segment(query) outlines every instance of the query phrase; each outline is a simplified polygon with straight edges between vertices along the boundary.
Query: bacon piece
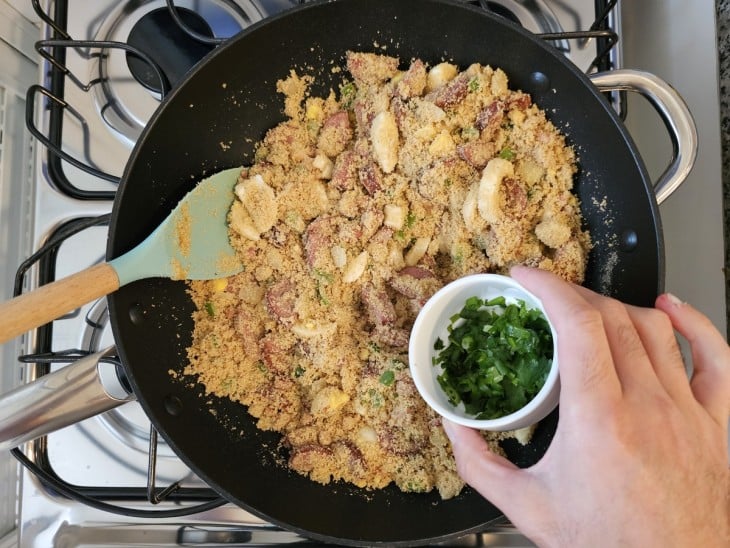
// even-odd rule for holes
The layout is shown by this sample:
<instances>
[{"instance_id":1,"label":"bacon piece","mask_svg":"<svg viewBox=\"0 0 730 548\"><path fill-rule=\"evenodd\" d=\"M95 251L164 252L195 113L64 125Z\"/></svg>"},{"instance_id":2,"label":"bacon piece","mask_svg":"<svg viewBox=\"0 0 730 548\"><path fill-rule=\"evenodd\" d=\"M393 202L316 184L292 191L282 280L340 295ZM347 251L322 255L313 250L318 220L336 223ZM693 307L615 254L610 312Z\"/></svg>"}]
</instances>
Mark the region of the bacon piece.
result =
<instances>
[{"instance_id":1,"label":"bacon piece","mask_svg":"<svg viewBox=\"0 0 730 548\"><path fill-rule=\"evenodd\" d=\"M316 468L322 467L322 461L332 459L333 453L331 449L317 444L309 444L303 446L294 448L291 453L289 459L289 466L293 469L302 472L310 472Z\"/></svg>"},{"instance_id":2,"label":"bacon piece","mask_svg":"<svg viewBox=\"0 0 730 548\"><path fill-rule=\"evenodd\" d=\"M338 111L326 119L322 127L318 138L317 147L326 155L331 158L335 157L345 149L353 136L353 131L347 111Z\"/></svg>"},{"instance_id":3,"label":"bacon piece","mask_svg":"<svg viewBox=\"0 0 730 548\"><path fill-rule=\"evenodd\" d=\"M522 92L514 92L507 101L505 109L509 110L512 109L522 110L523 111L528 109L532 104L530 95Z\"/></svg>"},{"instance_id":4,"label":"bacon piece","mask_svg":"<svg viewBox=\"0 0 730 548\"><path fill-rule=\"evenodd\" d=\"M398 83L396 87L396 94L403 99L420 96L425 90L427 83L427 73L425 65L420 59L416 59L411 64Z\"/></svg>"},{"instance_id":5,"label":"bacon piece","mask_svg":"<svg viewBox=\"0 0 730 548\"><path fill-rule=\"evenodd\" d=\"M475 127L481 132L486 132L492 135L500 126L504 117L505 103L500 100L496 100L479 112L476 118Z\"/></svg>"},{"instance_id":6,"label":"bacon piece","mask_svg":"<svg viewBox=\"0 0 730 548\"><path fill-rule=\"evenodd\" d=\"M387 293L384 289L375 287L373 284L364 284L361 290L361 300L365 307L366 312L371 322L377 326L389 325L394 323L397 318L395 309Z\"/></svg>"},{"instance_id":7,"label":"bacon piece","mask_svg":"<svg viewBox=\"0 0 730 548\"><path fill-rule=\"evenodd\" d=\"M496 154L496 145L490 140L480 138L457 146L457 154L470 165L478 169L483 169L487 164Z\"/></svg>"},{"instance_id":8,"label":"bacon piece","mask_svg":"<svg viewBox=\"0 0 730 548\"><path fill-rule=\"evenodd\" d=\"M248 309L242 308L236 314L233 320L235 330L240 335L246 353L251 359L256 360L261 359L261 353L259 347L259 341L263 333L263 326Z\"/></svg>"},{"instance_id":9,"label":"bacon piece","mask_svg":"<svg viewBox=\"0 0 730 548\"><path fill-rule=\"evenodd\" d=\"M295 315L296 295L296 289L292 281L288 279L280 279L270 287L265 296L267 308L269 313L281 321L289 320Z\"/></svg>"},{"instance_id":10,"label":"bacon piece","mask_svg":"<svg viewBox=\"0 0 730 548\"><path fill-rule=\"evenodd\" d=\"M407 266L399 271L399 275L406 275L418 279L422 279L435 278L435 275L428 269L416 266Z\"/></svg>"},{"instance_id":11,"label":"bacon piece","mask_svg":"<svg viewBox=\"0 0 730 548\"><path fill-rule=\"evenodd\" d=\"M382 175L379 168L375 162L370 162L362 166L358 171L359 180L369 195L373 195L382 188Z\"/></svg>"},{"instance_id":12,"label":"bacon piece","mask_svg":"<svg viewBox=\"0 0 730 548\"><path fill-rule=\"evenodd\" d=\"M330 255L330 251L334 227L331 217L318 217L307 226L303 235L306 261L309 267L313 268L322 266Z\"/></svg>"},{"instance_id":13,"label":"bacon piece","mask_svg":"<svg viewBox=\"0 0 730 548\"><path fill-rule=\"evenodd\" d=\"M431 100L437 106L444 109L450 108L461 102L466 96L468 92L468 83L470 79L470 74L463 72L450 81L427 95L426 98Z\"/></svg>"},{"instance_id":14,"label":"bacon piece","mask_svg":"<svg viewBox=\"0 0 730 548\"><path fill-rule=\"evenodd\" d=\"M348 70L355 80L358 85L369 85L381 83L391 78L397 73L398 67L398 58L370 53L355 52L349 51L346 54L346 65Z\"/></svg>"},{"instance_id":15,"label":"bacon piece","mask_svg":"<svg viewBox=\"0 0 730 548\"><path fill-rule=\"evenodd\" d=\"M519 181L508 177L503 179L502 186L505 198L505 211L517 215L521 214L526 208L528 199L527 192L524 186Z\"/></svg>"},{"instance_id":16,"label":"bacon piece","mask_svg":"<svg viewBox=\"0 0 730 548\"><path fill-rule=\"evenodd\" d=\"M394 116L397 126L399 130L403 130L403 124L406 119L408 112L408 106L405 101L398 97L394 97L391 102L390 109Z\"/></svg>"},{"instance_id":17,"label":"bacon piece","mask_svg":"<svg viewBox=\"0 0 730 548\"><path fill-rule=\"evenodd\" d=\"M353 110L355 117L357 133L361 136L368 136L372 122L376 114L371 103L369 101L361 100L356 100L353 104Z\"/></svg>"},{"instance_id":18,"label":"bacon piece","mask_svg":"<svg viewBox=\"0 0 730 548\"><path fill-rule=\"evenodd\" d=\"M408 266L398 272L399 273L388 281L389 286L395 291L411 300L413 308L416 312L425 304L426 300L432 296L442 285L439 279L430 271L424 268L416 266Z\"/></svg>"},{"instance_id":19,"label":"bacon piece","mask_svg":"<svg viewBox=\"0 0 730 548\"><path fill-rule=\"evenodd\" d=\"M347 150L338 155L334 163L332 175L330 182L335 188L342 191L354 188L356 180L358 180L356 162L358 155L351 150Z\"/></svg>"},{"instance_id":20,"label":"bacon piece","mask_svg":"<svg viewBox=\"0 0 730 548\"><path fill-rule=\"evenodd\" d=\"M270 333L263 336L259 341L259 348L265 365L272 374L282 374L289 375L290 371L291 358L290 347L284 343L282 338L278 335L274 333Z\"/></svg>"},{"instance_id":21,"label":"bacon piece","mask_svg":"<svg viewBox=\"0 0 730 548\"><path fill-rule=\"evenodd\" d=\"M410 334L406 329L401 328L388 325L390 326L376 326L371 335L373 339L382 344L396 348L405 349L408 347Z\"/></svg>"},{"instance_id":22,"label":"bacon piece","mask_svg":"<svg viewBox=\"0 0 730 548\"><path fill-rule=\"evenodd\" d=\"M433 273L424 268L413 266L409 266L401 270L393 277L388 281L388 285L397 292L410 299L421 299L433 293L435 289L431 290L428 286L435 286L436 278Z\"/></svg>"}]
</instances>

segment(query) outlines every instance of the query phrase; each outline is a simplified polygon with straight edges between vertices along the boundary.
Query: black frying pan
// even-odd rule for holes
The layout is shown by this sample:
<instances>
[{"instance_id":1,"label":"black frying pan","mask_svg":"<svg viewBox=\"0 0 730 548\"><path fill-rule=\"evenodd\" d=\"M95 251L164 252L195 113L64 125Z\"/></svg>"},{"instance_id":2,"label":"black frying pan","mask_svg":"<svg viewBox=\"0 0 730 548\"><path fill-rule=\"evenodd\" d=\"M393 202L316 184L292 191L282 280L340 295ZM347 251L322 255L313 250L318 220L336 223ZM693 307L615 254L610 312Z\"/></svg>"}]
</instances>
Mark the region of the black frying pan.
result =
<instances>
[{"instance_id":1,"label":"black frying pan","mask_svg":"<svg viewBox=\"0 0 730 548\"><path fill-rule=\"evenodd\" d=\"M252 27L207 56L169 96L151 120L133 151L114 204L107 255L114 258L140 242L166 215L195 182L207 174L251 161L254 145L268 129L283 120L282 97L275 92L275 83L293 68L317 76L316 94L337 86L342 75L331 72L330 60L341 66L346 50L373 51L376 42L386 53L399 56L405 65L415 56L433 64L447 58L464 68L473 61L504 68L513 86L529 92L578 151L580 166L576 187L585 220L594 240L585 285L638 305L651 305L664 284L663 245L656 200L644 167L631 140L609 104L584 75L547 44L499 17L453 2L437 0L344 0L307 5ZM441 501L436 494L405 494L394 488L368 492L346 484L319 485L285 468L277 435L258 431L242 406L226 400L206 397L201 386L193 388L171 378L169 371L183 369L192 330L192 305L184 283L156 279L136 282L109 296L111 320L118 351L137 397L156 428L192 470L226 498L269 521L319 540L350 544L396 543L421 544L480 530L502 517L501 512L469 488L453 500ZM530 446L506 445L509 457L523 467L535 463L548 447L557 423L557 411L541 424Z\"/></svg>"}]
</instances>

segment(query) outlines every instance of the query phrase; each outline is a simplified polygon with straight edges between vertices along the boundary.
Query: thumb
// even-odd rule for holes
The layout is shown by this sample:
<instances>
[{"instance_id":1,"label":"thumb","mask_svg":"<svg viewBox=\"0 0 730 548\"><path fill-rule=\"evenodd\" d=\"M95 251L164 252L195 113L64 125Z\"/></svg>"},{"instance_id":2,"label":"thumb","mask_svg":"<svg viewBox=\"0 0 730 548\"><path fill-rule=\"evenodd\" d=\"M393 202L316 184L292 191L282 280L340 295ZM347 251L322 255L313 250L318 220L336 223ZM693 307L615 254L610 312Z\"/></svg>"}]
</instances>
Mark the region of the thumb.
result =
<instances>
[{"instance_id":1,"label":"thumb","mask_svg":"<svg viewBox=\"0 0 730 548\"><path fill-rule=\"evenodd\" d=\"M498 508L514 522L518 514L522 514L531 506L539 504L538 485L528 470L522 470L507 459L491 451L486 441L478 431L452 422L444 418L442 421L444 429L451 442L458 472L462 479Z\"/></svg>"}]
</instances>

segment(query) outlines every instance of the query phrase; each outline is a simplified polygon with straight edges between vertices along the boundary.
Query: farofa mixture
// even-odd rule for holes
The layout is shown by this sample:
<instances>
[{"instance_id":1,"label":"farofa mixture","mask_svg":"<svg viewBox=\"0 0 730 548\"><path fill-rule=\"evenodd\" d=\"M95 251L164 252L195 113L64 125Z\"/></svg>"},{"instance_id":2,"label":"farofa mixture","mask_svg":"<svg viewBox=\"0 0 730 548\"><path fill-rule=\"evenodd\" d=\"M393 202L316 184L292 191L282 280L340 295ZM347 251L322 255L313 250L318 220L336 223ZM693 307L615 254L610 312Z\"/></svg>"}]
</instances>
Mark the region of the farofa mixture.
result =
<instances>
[{"instance_id":1,"label":"farofa mixture","mask_svg":"<svg viewBox=\"0 0 730 548\"><path fill-rule=\"evenodd\" d=\"M225 280L189 282L196 306L194 336L185 373L195 376L208 392L244 403L260 429L280 431L291 468L319 483L341 480L372 490L394 483L405 492L426 492L436 489L444 500L456 496L463 487L438 416L420 399L407 367L409 331L419 309L438 288L459 277L476 272L507 272L512 264L526 264L549 270L573 282L582 282L590 241L582 228L578 201L571 191L576 168L573 150L527 94L509 89L507 77L502 70L474 64L462 71L447 61L431 67L416 59L403 71L398 58L370 53L348 52L345 62L352 80L327 97L311 97L307 91L312 79L292 73L276 87L284 95L287 120L270 130L257 148L255 162L241 172L229 218L231 240L245 265L244 272ZM513 435L526 444L529 432L484 434L496 452L499 438Z\"/></svg>"}]
</instances>

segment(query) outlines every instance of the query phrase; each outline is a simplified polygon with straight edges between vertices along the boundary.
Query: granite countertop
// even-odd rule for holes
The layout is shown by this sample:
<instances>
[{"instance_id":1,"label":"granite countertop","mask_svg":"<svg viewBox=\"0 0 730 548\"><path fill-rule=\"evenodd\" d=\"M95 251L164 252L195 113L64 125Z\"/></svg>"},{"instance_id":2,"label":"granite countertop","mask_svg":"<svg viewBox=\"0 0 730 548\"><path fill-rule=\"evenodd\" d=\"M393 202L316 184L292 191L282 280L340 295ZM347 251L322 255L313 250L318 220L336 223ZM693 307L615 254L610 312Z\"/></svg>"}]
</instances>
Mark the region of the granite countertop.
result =
<instances>
[{"instance_id":1,"label":"granite countertop","mask_svg":"<svg viewBox=\"0 0 730 548\"><path fill-rule=\"evenodd\" d=\"M725 253L726 275L726 301L730 311L730 294L728 280L730 249L730 238L727 230L730 225L730 85L730 0L717 0L717 19L718 41L720 98L722 155L723 158L722 171L725 219L725 236L726 246Z\"/></svg>"}]
</instances>

